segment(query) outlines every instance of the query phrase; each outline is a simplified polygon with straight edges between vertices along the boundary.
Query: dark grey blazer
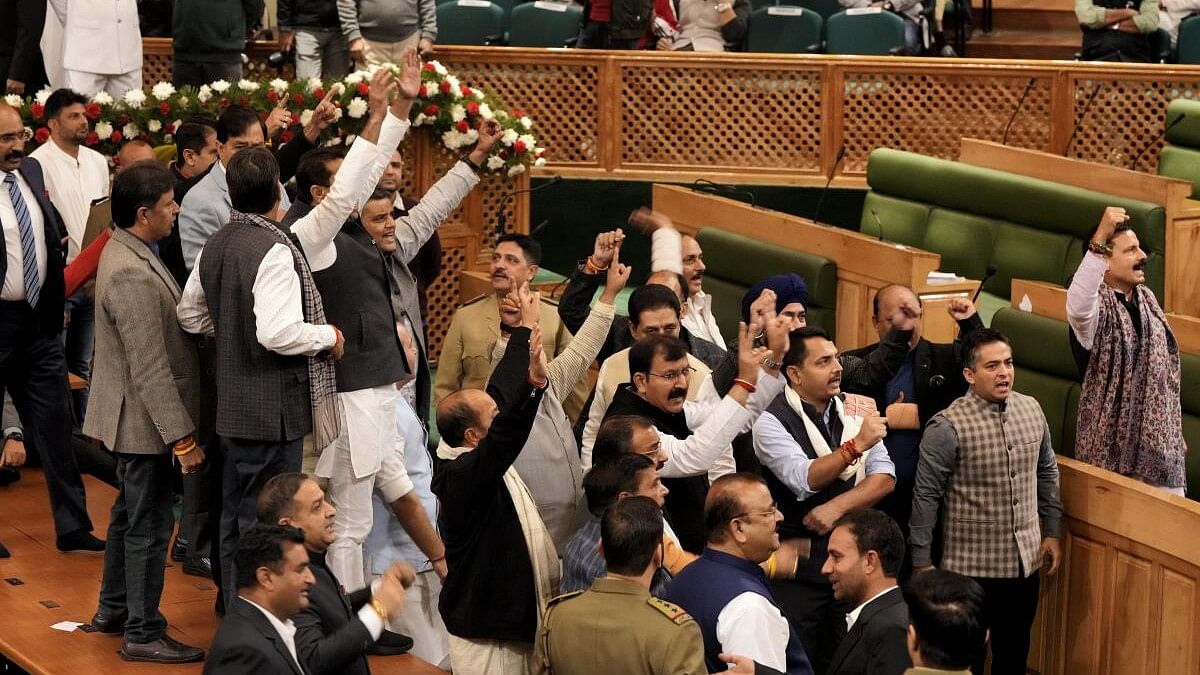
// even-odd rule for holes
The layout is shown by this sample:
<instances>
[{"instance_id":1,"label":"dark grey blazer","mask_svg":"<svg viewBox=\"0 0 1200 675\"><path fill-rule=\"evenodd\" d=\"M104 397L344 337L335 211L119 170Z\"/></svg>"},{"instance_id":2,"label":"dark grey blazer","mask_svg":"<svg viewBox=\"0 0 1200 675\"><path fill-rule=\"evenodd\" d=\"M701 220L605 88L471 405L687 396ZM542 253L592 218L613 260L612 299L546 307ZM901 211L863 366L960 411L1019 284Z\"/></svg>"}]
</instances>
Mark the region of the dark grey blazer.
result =
<instances>
[{"instance_id":1,"label":"dark grey blazer","mask_svg":"<svg viewBox=\"0 0 1200 675\"><path fill-rule=\"evenodd\" d=\"M856 622L839 645L831 660L827 675L901 675L912 665L907 649L908 610L898 586L872 601L863 608Z\"/></svg>"},{"instance_id":2,"label":"dark grey blazer","mask_svg":"<svg viewBox=\"0 0 1200 675\"><path fill-rule=\"evenodd\" d=\"M204 675L310 675L299 668L289 652L286 645L269 621L258 609L239 597L233 601L215 636L203 669Z\"/></svg>"}]
</instances>

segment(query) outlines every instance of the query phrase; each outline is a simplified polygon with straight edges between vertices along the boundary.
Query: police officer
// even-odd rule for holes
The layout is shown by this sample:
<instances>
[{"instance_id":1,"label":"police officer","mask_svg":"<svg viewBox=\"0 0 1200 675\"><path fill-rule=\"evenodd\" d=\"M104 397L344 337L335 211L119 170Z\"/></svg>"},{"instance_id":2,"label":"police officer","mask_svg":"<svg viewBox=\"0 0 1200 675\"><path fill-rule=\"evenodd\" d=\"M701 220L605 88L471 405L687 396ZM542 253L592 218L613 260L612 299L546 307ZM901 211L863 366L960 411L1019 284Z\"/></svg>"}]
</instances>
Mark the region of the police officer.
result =
<instances>
[{"instance_id":1,"label":"police officer","mask_svg":"<svg viewBox=\"0 0 1200 675\"><path fill-rule=\"evenodd\" d=\"M617 673L628 675L694 675L708 672L704 660L704 647L699 627L691 617L679 607L651 596L649 590L652 578L662 562L663 523L660 507L649 497L632 497L615 502L603 515L601 527L601 550L606 560L607 576L596 580L589 590L564 595L552 600L537 634L534 653L537 674L582 675Z\"/></svg>"}]
</instances>

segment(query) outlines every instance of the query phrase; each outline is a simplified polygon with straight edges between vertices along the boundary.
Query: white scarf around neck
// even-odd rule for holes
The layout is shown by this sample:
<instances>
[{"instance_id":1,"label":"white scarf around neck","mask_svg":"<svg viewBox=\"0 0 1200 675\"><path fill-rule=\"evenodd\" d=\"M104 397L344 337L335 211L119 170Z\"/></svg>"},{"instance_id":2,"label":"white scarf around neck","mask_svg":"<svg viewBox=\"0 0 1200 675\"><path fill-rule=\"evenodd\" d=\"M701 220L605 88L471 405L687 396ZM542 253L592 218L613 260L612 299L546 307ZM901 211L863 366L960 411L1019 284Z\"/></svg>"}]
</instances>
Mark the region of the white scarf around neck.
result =
<instances>
[{"instance_id":1,"label":"white scarf around neck","mask_svg":"<svg viewBox=\"0 0 1200 675\"><path fill-rule=\"evenodd\" d=\"M827 456L833 452L824 437L803 409L803 401L791 386L786 386L785 391L785 400L803 421L811 444L819 458ZM863 421L861 417L845 414L843 404L840 398L836 397L831 401L835 408L835 413L842 421L842 433L839 442L843 443L855 437L860 430ZM865 468L870 449L864 449L857 463L846 467L838 477L842 480L854 479L855 485L865 477Z\"/></svg>"}]
</instances>

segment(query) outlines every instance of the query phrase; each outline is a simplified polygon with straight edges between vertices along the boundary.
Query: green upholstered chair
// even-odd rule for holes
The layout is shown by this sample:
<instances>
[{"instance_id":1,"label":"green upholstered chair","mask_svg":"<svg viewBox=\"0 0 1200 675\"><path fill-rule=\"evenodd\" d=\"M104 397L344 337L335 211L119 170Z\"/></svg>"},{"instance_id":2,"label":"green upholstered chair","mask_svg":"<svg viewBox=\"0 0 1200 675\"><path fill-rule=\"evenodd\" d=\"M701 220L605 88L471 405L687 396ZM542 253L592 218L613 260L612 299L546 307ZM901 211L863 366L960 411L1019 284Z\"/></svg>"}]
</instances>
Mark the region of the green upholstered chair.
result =
<instances>
[{"instance_id":1,"label":"green upholstered chair","mask_svg":"<svg viewBox=\"0 0 1200 675\"><path fill-rule=\"evenodd\" d=\"M1166 134L1166 143L1159 154L1158 169L1159 175L1187 180L1193 183L1192 199L1200 198L1200 101L1185 99L1175 99L1168 105L1164 124L1169 125ZM1200 33L1195 48L1200 59ZM1189 19L1183 23L1193 22L1197 19ZM1200 23L1192 24L1200 30ZM1181 119L1178 123L1172 124L1176 119Z\"/></svg>"},{"instance_id":2,"label":"green upholstered chair","mask_svg":"<svg viewBox=\"0 0 1200 675\"><path fill-rule=\"evenodd\" d=\"M1179 25L1177 41L1178 50L1177 55L1177 61L1181 64L1200 64L1200 16L1194 16L1183 20Z\"/></svg>"},{"instance_id":3,"label":"green upholstered chair","mask_svg":"<svg viewBox=\"0 0 1200 675\"><path fill-rule=\"evenodd\" d=\"M776 274L795 272L804 278L808 286L809 303L806 308L809 325L822 327L833 337L836 328L837 273L836 262L816 255L781 247L715 228L703 228L697 234L697 240L704 251L706 267L704 290L713 297L713 313L717 320L723 336L728 340L737 335L738 323L741 319L741 300L748 289L762 279Z\"/></svg>"},{"instance_id":4,"label":"green upholstered chair","mask_svg":"<svg viewBox=\"0 0 1200 675\"><path fill-rule=\"evenodd\" d=\"M838 0L794 0L796 4L805 8L814 10L827 22L829 18L843 10Z\"/></svg>"},{"instance_id":5,"label":"green upholstered chair","mask_svg":"<svg viewBox=\"0 0 1200 675\"><path fill-rule=\"evenodd\" d=\"M513 7L509 19L508 45L516 47L564 47L571 43L578 37L582 20L582 10L578 7L562 2L551 0L540 0L536 2L524 3Z\"/></svg>"},{"instance_id":6,"label":"green upholstered chair","mask_svg":"<svg viewBox=\"0 0 1200 675\"><path fill-rule=\"evenodd\" d=\"M772 6L755 10L750 16L747 51L754 52L777 53L815 53L821 50L822 17L813 10L790 6Z\"/></svg>"},{"instance_id":7,"label":"green upholstered chair","mask_svg":"<svg viewBox=\"0 0 1200 675\"><path fill-rule=\"evenodd\" d=\"M826 27L826 51L830 54L869 55L879 55L883 56L901 53L905 46L905 33L903 19L891 12L884 11L866 14L852 14L842 11L828 17Z\"/></svg>"},{"instance_id":8,"label":"green upholstered chair","mask_svg":"<svg viewBox=\"0 0 1200 675\"><path fill-rule=\"evenodd\" d=\"M504 33L507 34L510 26L511 12L514 7L526 1L527 0L490 0L504 11L503 28Z\"/></svg>"},{"instance_id":9,"label":"green upholstered chair","mask_svg":"<svg viewBox=\"0 0 1200 675\"><path fill-rule=\"evenodd\" d=\"M502 43L505 11L496 4L482 0L453 0L437 5L438 44L479 46Z\"/></svg>"},{"instance_id":10,"label":"green upholstered chair","mask_svg":"<svg viewBox=\"0 0 1200 675\"><path fill-rule=\"evenodd\" d=\"M986 323L997 308L1007 305L1013 277L1066 285L1082 257L1082 242L1108 205L1122 206L1130 213L1132 226L1148 254L1147 283L1159 298L1164 297L1166 212L1162 206L1006 172L889 149L878 149L871 154L868 166L869 192L865 199L859 227L863 233L942 254L941 269L980 280L989 264L995 265L998 273L984 286L980 313Z\"/></svg>"}]
</instances>

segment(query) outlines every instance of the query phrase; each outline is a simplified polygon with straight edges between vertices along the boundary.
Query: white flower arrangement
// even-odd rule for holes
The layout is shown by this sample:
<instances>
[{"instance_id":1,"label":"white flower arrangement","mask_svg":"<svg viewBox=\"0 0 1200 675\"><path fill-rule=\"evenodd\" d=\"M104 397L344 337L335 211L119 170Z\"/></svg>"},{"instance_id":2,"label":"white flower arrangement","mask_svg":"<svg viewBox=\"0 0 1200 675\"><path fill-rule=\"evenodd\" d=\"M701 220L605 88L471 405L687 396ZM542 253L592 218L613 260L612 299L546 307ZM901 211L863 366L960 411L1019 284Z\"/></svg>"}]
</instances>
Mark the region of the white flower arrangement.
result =
<instances>
[{"instance_id":1,"label":"white flower arrangement","mask_svg":"<svg viewBox=\"0 0 1200 675\"><path fill-rule=\"evenodd\" d=\"M314 109L307 109L302 111L299 119L301 126L307 126L311 120L314 114Z\"/></svg>"},{"instance_id":2,"label":"white flower arrangement","mask_svg":"<svg viewBox=\"0 0 1200 675\"><path fill-rule=\"evenodd\" d=\"M22 97L17 94L9 94L5 96L5 103L10 106L16 108L20 108L23 103Z\"/></svg>"},{"instance_id":3,"label":"white flower arrangement","mask_svg":"<svg viewBox=\"0 0 1200 675\"><path fill-rule=\"evenodd\" d=\"M509 178L515 177L525 172L525 166L522 164L516 164L509 168L507 174Z\"/></svg>"},{"instance_id":4,"label":"white flower arrangement","mask_svg":"<svg viewBox=\"0 0 1200 675\"><path fill-rule=\"evenodd\" d=\"M101 90L93 95L90 101L99 105L110 105L114 103L114 98L105 91Z\"/></svg>"},{"instance_id":5,"label":"white flower arrangement","mask_svg":"<svg viewBox=\"0 0 1200 675\"><path fill-rule=\"evenodd\" d=\"M282 95L286 93L288 89L288 82L279 78L271 80L268 84L269 88L277 94Z\"/></svg>"},{"instance_id":6,"label":"white flower arrangement","mask_svg":"<svg viewBox=\"0 0 1200 675\"><path fill-rule=\"evenodd\" d=\"M237 85L240 90L247 92L253 92L258 90L260 86L259 83L249 80L243 78L238 81Z\"/></svg>"},{"instance_id":7,"label":"white flower arrangement","mask_svg":"<svg viewBox=\"0 0 1200 675\"><path fill-rule=\"evenodd\" d=\"M147 122L147 131L151 133L157 133L161 130L163 125L160 121L155 119L152 119Z\"/></svg>"},{"instance_id":8,"label":"white flower arrangement","mask_svg":"<svg viewBox=\"0 0 1200 675\"><path fill-rule=\"evenodd\" d=\"M308 80L305 85L305 89L307 93L312 93L319 89L323 89L323 83L319 78L313 77Z\"/></svg>"},{"instance_id":9,"label":"white flower arrangement","mask_svg":"<svg viewBox=\"0 0 1200 675\"><path fill-rule=\"evenodd\" d=\"M513 129L506 129L501 136L500 142L506 146L511 146L518 140L519 136L518 132Z\"/></svg>"},{"instance_id":10,"label":"white flower arrangement","mask_svg":"<svg viewBox=\"0 0 1200 675\"><path fill-rule=\"evenodd\" d=\"M353 119L360 119L368 112L368 102L360 97L356 97L351 100L347 107L347 115Z\"/></svg>"},{"instance_id":11,"label":"white flower arrangement","mask_svg":"<svg viewBox=\"0 0 1200 675\"><path fill-rule=\"evenodd\" d=\"M495 171L501 169L505 165L505 161L497 155L490 155L486 161L486 167L490 170Z\"/></svg>"},{"instance_id":12,"label":"white flower arrangement","mask_svg":"<svg viewBox=\"0 0 1200 675\"><path fill-rule=\"evenodd\" d=\"M140 89L131 89L124 94L123 99L126 105L136 108L142 106L146 101L146 93Z\"/></svg>"},{"instance_id":13,"label":"white flower arrangement","mask_svg":"<svg viewBox=\"0 0 1200 675\"><path fill-rule=\"evenodd\" d=\"M519 122L524 129L528 130L532 128L533 124L532 120L529 117L525 116L520 118Z\"/></svg>"},{"instance_id":14,"label":"white flower arrangement","mask_svg":"<svg viewBox=\"0 0 1200 675\"><path fill-rule=\"evenodd\" d=\"M229 90L230 86L231 86L229 82L224 80L217 80L209 85L212 91L219 94L222 94Z\"/></svg>"},{"instance_id":15,"label":"white flower arrangement","mask_svg":"<svg viewBox=\"0 0 1200 675\"><path fill-rule=\"evenodd\" d=\"M102 139L111 137L114 130L112 125L105 121L99 121L94 127L95 133Z\"/></svg>"},{"instance_id":16,"label":"white flower arrangement","mask_svg":"<svg viewBox=\"0 0 1200 675\"><path fill-rule=\"evenodd\" d=\"M466 112L465 108L461 105L455 104L451 109L451 117L453 121L457 122L466 119Z\"/></svg>"},{"instance_id":17,"label":"white flower arrangement","mask_svg":"<svg viewBox=\"0 0 1200 675\"><path fill-rule=\"evenodd\" d=\"M213 90L211 86L206 84L201 86L197 94L197 100L202 104L207 104L211 99L213 95Z\"/></svg>"},{"instance_id":18,"label":"white flower arrangement","mask_svg":"<svg viewBox=\"0 0 1200 675\"><path fill-rule=\"evenodd\" d=\"M124 125L121 130L122 136L126 139L131 139L137 137L140 132L140 130L137 125L131 122Z\"/></svg>"},{"instance_id":19,"label":"white flower arrangement","mask_svg":"<svg viewBox=\"0 0 1200 675\"><path fill-rule=\"evenodd\" d=\"M34 100L40 105L45 105L46 101L53 92L54 91L48 88L44 88L35 94Z\"/></svg>"}]
</instances>

